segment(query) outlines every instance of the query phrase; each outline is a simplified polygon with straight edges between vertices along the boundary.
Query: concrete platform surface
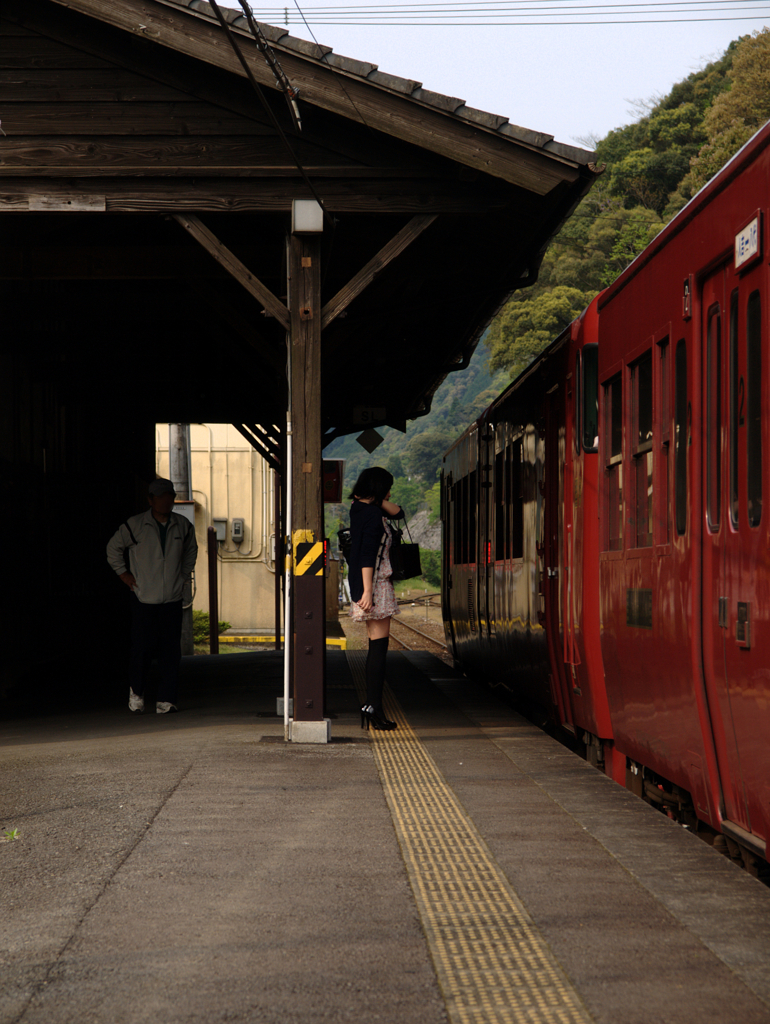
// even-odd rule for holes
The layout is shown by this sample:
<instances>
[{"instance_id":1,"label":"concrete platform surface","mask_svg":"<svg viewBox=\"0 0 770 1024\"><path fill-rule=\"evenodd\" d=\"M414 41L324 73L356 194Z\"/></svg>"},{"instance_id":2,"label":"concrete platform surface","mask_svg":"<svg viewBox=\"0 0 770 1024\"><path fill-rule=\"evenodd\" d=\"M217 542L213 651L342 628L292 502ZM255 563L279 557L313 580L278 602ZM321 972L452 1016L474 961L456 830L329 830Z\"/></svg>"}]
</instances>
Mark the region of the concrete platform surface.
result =
<instances>
[{"instance_id":1,"label":"concrete platform surface","mask_svg":"<svg viewBox=\"0 0 770 1024\"><path fill-rule=\"evenodd\" d=\"M282 689L281 655L261 652L186 660L179 714L131 716L122 693L106 691L101 702L17 705L0 726L0 831L18 829L19 838L0 844L0 1023L5 1024L183 1024L374 1021L431 1024L448 1021L562 1021L558 1007L528 1011L510 1003L464 1016L446 992L447 963L439 964L418 888L424 864L408 861L395 801L381 774L385 737L360 731L356 689L345 653L329 654L327 715L331 720L331 744L286 744L274 704ZM770 891L529 725L487 691L476 689L429 655L389 655L391 689L419 748L478 833L479 843L562 971L585 1020L630 1024L713 1022L770 1023Z\"/></svg>"}]
</instances>

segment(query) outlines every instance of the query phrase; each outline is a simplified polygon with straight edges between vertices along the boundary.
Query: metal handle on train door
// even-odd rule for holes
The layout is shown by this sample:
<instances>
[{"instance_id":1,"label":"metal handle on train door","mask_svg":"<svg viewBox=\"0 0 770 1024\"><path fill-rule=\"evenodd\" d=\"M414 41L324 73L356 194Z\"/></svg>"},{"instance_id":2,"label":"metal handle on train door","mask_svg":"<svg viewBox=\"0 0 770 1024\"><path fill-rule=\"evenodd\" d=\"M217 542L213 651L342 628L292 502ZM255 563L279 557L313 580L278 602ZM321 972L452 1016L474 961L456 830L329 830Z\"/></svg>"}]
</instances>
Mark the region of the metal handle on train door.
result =
<instances>
[{"instance_id":1,"label":"metal handle on train door","mask_svg":"<svg viewBox=\"0 0 770 1024\"><path fill-rule=\"evenodd\" d=\"M547 570L547 576L549 579L553 578L557 578L559 573L558 567L552 568L549 567Z\"/></svg>"}]
</instances>

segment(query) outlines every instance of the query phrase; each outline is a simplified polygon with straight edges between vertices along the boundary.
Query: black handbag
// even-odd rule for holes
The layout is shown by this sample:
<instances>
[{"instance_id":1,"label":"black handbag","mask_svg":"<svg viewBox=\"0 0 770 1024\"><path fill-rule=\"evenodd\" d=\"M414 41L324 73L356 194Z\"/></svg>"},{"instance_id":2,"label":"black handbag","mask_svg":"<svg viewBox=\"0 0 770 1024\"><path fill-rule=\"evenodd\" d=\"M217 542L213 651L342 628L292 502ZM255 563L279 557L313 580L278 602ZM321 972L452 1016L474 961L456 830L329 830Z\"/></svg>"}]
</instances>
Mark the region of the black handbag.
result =
<instances>
[{"instance_id":1,"label":"black handbag","mask_svg":"<svg viewBox=\"0 0 770 1024\"><path fill-rule=\"evenodd\" d=\"M393 580L406 580L422 575L420 560L419 544L413 542L405 519L405 528L409 537L409 542L403 542L402 537L402 531L392 523L390 524L391 536L390 560Z\"/></svg>"},{"instance_id":2,"label":"black handbag","mask_svg":"<svg viewBox=\"0 0 770 1024\"><path fill-rule=\"evenodd\" d=\"M343 528L338 531L338 541L339 549L345 561L349 564L352 545L351 528Z\"/></svg>"}]
</instances>

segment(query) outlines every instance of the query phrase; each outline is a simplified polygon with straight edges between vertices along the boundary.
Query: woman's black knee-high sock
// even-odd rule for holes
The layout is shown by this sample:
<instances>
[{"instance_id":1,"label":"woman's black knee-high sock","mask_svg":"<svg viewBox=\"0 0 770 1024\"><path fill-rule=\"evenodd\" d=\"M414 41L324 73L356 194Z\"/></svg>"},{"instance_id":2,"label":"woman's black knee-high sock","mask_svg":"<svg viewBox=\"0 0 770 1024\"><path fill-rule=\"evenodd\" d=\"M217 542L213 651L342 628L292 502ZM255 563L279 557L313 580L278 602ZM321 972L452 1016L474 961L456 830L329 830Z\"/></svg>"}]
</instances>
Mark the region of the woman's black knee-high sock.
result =
<instances>
[{"instance_id":1,"label":"woman's black knee-high sock","mask_svg":"<svg viewBox=\"0 0 770 1024\"><path fill-rule=\"evenodd\" d=\"M382 694L385 677L385 663L389 640L389 636L377 639L370 640L366 664L366 702L373 707L376 712L382 712Z\"/></svg>"}]
</instances>

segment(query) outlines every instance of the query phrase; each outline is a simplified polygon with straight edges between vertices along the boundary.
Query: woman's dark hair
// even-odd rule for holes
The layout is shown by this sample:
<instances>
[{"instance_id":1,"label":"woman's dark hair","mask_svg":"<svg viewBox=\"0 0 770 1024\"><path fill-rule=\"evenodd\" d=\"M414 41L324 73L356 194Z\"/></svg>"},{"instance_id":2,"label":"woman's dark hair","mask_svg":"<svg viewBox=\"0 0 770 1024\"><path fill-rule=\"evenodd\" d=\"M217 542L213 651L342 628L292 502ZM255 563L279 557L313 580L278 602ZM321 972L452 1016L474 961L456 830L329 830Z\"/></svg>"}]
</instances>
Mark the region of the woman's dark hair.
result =
<instances>
[{"instance_id":1,"label":"woman's dark hair","mask_svg":"<svg viewBox=\"0 0 770 1024\"><path fill-rule=\"evenodd\" d=\"M372 497L375 504L379 506L388 494L393 484L394 479L391 473L380 467L370 467L361 473L349 497L351 499L356 497L367 498Z\"/></svg>"}]
</instances>

